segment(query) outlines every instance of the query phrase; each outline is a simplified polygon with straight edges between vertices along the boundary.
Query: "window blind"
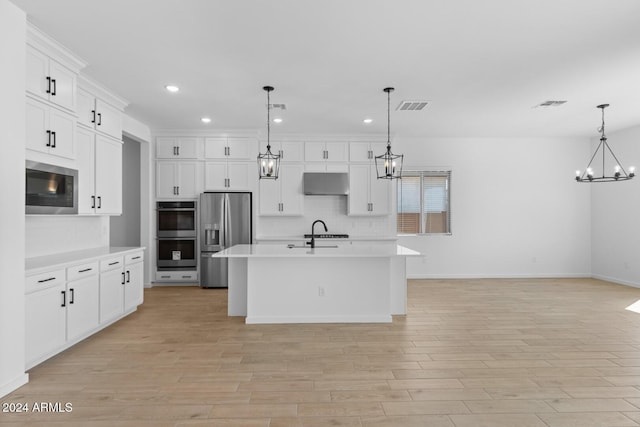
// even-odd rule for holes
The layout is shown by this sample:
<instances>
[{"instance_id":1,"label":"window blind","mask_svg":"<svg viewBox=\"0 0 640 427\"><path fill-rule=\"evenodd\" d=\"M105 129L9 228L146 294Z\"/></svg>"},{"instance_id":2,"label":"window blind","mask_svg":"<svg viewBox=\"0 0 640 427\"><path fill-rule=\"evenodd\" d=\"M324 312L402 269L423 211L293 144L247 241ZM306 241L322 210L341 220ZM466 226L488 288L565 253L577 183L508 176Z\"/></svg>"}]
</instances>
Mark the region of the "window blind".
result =
<instances>
[{"instance_id":1,"label":"window blind","mask_svg":"<svg viewBox=\"0 0 640 427\"><path fill-rule=\"evenodd\" d=\"M408 171L404 170L402 180L398 180L397 195L398 199L397 206L397 233L402 234L451 234L451 226L450 189L451 171Z\"/></svg>"}]
</instances>

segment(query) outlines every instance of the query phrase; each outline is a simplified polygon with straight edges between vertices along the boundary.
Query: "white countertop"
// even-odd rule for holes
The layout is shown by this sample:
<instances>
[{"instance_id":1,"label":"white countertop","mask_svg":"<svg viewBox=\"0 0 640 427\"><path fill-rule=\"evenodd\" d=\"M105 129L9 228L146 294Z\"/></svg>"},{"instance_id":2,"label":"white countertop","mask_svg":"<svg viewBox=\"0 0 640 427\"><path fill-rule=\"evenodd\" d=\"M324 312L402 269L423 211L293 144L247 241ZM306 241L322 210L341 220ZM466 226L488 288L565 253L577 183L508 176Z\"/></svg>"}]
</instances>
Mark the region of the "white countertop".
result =
<instances>
[{"instance_id":1,"label":"white countertop","mask_svg":"<svg viewBox=\"0 0 640 427\"><path fill-rule=\"evenodd\" d=\"M316 241L340 242L351 241L381 241L392 242L397 240L398 236L351 236L347 238L316 238ZM295 235L293 236L258 236L255 240L259 242L261 241L266 242L293 241L308 240L311 238L306 238L301 235Z\"/></svg>"},{"instance_id":2,"label":"white countertop","mask_svg":"<svg viewBox=\"0 0 640 427\"><path fill-rule=\"evenodd\" d=\"M38 273L42 270L48 270L60 267L66 267L71 263L88 262L105 256L123 254L146 249L143 247L100 247L89 249L48 255L29 258L25 258L25 266L26 274L30 275Z\"/></svg>"},{"instance_id":3,"label":"white countertop","mask_svg":"<svg viewBox=\"0 0 640 427\"><path fill-rule=\"evenodd\" d=\"M393 243L385 243L354 245L344 244L331 248L324 248L319 246L323 246L336 245L329 239L324 239L321 241L316 241L317 247L313 249L308 247L304 248L288 248L286 244L253 245L245 244L237 245L219 252L212 255L214 257L239 258L251 258L255 257L272 258L301 257L343 258L344 257L385 257L408 256L421 256L419 252L410 249Z\"/></svg>"}]
</instances>

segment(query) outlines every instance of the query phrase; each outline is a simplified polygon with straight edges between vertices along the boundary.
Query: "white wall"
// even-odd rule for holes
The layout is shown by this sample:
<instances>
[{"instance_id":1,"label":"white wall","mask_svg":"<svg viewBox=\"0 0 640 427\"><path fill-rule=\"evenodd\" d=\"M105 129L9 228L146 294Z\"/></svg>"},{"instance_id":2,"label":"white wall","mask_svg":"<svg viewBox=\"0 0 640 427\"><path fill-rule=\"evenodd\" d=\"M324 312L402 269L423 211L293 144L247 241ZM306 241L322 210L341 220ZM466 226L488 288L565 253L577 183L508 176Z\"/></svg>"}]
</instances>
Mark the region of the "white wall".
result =
<instances>
[{"instance_id":1,"label":"white wall","mask_svg":"<svg viewBox=\"0 0 640 427\"><path fill-rule=\"evenodd\" d=\"M0 68L0 81L5 82L0 99L0 144L2 144L2 156L0 156L0 182L6 183L0 187L0 199L4 201L0 210L0 282L0 398L27 382L28 377L25 373L24 335L25 331L24 294L24 256L25 250L24 217L25 101L25 55L26 17L24 13L6 0L0 0L0 56L3 64Z\"/></svg>"},{"instance_id":2,"label":"white wall","mask_svg":"<svg viewBox=\"0 0 640 427\"><path fill-rule=\"evenodd\" d=\"M413 278L482 277L557 277L590 276L590 187L574 182L575 172L589 157L589 144L586 139L486 138L407 138L394 141L394 151L404 153L406 166L431 167L449 167L452 171L451 196L452 220L452 235L415 236L399 238L398 243L422 252L426 257L408 260L408 276Z\"/></svg>"},{"instance_id":3,"label":"white wall","mask_svg":"<svg viewBox=\"0 0 640 427\"><path fill-rule=\"evenodd\" d=\"M591 210L592 220L591 229L592 241L591 260L593 277L634 286L640 287L640 228L638 218L640 214L640 175L629 181L613 183L583 184L591 186L592 191ZM607 135L609 144L624 168L628 170L628 166L640 167L640 126ZM599 140L595 138L592 146L594 150Z\"/></svg>"}]
</instances>

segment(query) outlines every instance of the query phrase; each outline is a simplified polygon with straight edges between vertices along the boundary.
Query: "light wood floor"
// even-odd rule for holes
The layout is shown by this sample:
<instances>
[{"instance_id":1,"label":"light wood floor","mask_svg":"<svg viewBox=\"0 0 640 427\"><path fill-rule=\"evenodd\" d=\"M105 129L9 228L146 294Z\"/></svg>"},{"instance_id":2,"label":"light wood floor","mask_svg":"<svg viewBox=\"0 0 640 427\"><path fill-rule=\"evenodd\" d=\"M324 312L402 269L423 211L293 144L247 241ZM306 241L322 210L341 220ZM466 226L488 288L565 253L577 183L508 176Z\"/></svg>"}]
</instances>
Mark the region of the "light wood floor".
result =
<instances>
[{"instance_id":1,"label":"light wood floor","mask_svg":"<svg viewBox=\"0 0 640 427\"><path fill-rule=\"evenodd\" d=\"M393 324L245 325L241 319L226 317L226 290L204 290L197 288L155 288L145 291L145 304L132 315L30 371L31 382L0 401L4 402L71 402L73 409L71 413L43 414L0 414L0 424L79 426L229 426L245 427L338 426L521 427L556 426L640 426L640 314L624 309L640 298L640 290L589 279L504 280L412 280L409 285L409 315L395 318Z\"/></svg>"}]
</instances>

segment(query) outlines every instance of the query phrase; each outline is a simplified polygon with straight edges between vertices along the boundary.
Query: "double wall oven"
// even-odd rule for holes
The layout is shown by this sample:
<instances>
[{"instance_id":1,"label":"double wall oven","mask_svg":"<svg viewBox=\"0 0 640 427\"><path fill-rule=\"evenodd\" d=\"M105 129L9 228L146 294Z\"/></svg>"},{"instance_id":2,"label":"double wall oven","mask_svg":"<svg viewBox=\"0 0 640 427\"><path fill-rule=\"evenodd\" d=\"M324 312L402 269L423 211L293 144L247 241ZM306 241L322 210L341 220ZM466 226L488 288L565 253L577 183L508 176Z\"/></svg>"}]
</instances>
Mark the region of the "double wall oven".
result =
<instances>
[{"instance_id":1,"label":"double wall oven","mask_svg":"<svg viewBox=\"0 0 640 427\"><path fill-rule=\"evenodd\" d=\"M162 201L157 203L157 264L158 270L195 270L197 266L197 249L196 245L197 239L197 210L195 201Z\"/></svg>"}]
</instances>

